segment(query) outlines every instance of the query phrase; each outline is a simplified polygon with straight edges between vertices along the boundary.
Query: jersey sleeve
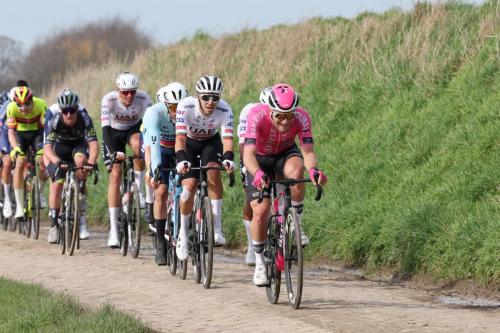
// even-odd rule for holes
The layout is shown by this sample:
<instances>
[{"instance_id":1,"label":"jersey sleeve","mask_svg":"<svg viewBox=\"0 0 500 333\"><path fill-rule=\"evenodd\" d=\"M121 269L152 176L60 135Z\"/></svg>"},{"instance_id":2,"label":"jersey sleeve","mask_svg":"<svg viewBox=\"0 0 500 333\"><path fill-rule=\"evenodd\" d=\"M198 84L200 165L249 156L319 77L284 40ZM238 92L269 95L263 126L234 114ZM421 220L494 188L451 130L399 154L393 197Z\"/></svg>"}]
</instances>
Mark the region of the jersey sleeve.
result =
<instances>
[{"instance_id":1,"label":"jersey sleeve","mask_svg":"<svg viewBox=\"0 0 500 333\"><path fill-rule=\"evenodd\" d=\"M227 105L222 112L223 112L223 116L221 126L221 134L222 138L233 138L233 126L234 120L233 113L231 108L227 103Z\"/></svg>"},{"instance_id":2,"label":"jersey sleeve","mask_svg":"<svg viewBox=\"0 0 500 333\"><path fill-rule=\"evenodd\" d=\"M161 165L161 157L160 134L160 119L156 110L152 108L148 108L145 113L143 118L144 134L144 144L150 146L150 151L151 161L150 170L154 171L158 167Z\"/></svg>"},{"instance_id":3,"label":"jersey sleeve","mask_svg":"<svg viewBox=\"0 0 500 333\"><path fill-rule=\"evenodd\" d=\"M258 122L261 117L257 117L259 110L258 108L254 107L248 112L248 113L246 125L245 138L245 142L244 140L245 145L256 145L257 135Z\"/></svg>"},{"instance_id":4,"label":"jersey sleeve","mask_svg":"<svg viewBox=\"0 0 500 333\"><path fill-rule=\"evenodd\" d=\"M312 131L312 122L309 114L304 110L299 110L297 114L298 115L298 119L301 125L301 129L299 133L299 140L301 145L310 145L314 144L313 136Z\"/></svg>"},{"instance_id":5,"label":"jersey sleeve","mask_svg":"<svg viewBox=\"0 0 500 333\"><path fill-rule=\"evenodd\" d=\"M241 112L239 117L239 121L237 129L238 140L239 144L243 144L244 143L245 135L247 124L247 120L248 112L250 107L248 104L247 106L243 108Z\"/></svg>"},{"instance_id":6,"label":"jersey sleeve","mask_svg":"<svg viewBox=\"0 0 500 333\"><path fill-rule=\"evenodd\" d=\"M87 111L84 109L79 111L84 121L85 127L85 137L88 143L89 142L96 141L98 140L95 128L94 127L93 122L90 116Z\"/></svg>"},{"instance_id":7,"label":"jersey sleeve","mask_svg":"<svg viewBox=\"0 0 500 333\"><path fill-rule=\"evenodd\" d=\"M17 129L17 121L14 113L15 109L14 102L12 102L8 104L7 109L7 127L10 129Z\"/></svg>"},{"instance_id":8,"label":"jersey sleeve","mask_svg":"<svg viewBox=\"0 0 500 333\"><path fill-rule=\"evenodd\" d=\"M53 145L55 144L57 135L55 130L60 119L60 113L54 115L52 121L48 127L46 129L45 143L44 142L45 145L49 144Z\"/></svg>"},{"instance_id":9,"label":"jersey sleeve","mask_svg":"<svg viewBox=\"0 0 500 333\"><path fill-rule=\"evenodd\" d=\"M184 107L184 105L181 101L178 106L176 113L176 127L175 125L176 131L176 135L182 134L187 135L188 131L188 127L187 129L188 124L187 119L187 111Z\"/></svg>"},{"instance_id":10,"label":"jersey sleeve","mask_svg":"<svg viewBox=\"0 0 500 333\"><path fill-rule=\"evenodd\" d=\"M103 127L107 126L111 126L111 113L110 115L111 104L108 99L106 94L102 100L101 107L101 126Z\"/></svg>"}]
</instances>

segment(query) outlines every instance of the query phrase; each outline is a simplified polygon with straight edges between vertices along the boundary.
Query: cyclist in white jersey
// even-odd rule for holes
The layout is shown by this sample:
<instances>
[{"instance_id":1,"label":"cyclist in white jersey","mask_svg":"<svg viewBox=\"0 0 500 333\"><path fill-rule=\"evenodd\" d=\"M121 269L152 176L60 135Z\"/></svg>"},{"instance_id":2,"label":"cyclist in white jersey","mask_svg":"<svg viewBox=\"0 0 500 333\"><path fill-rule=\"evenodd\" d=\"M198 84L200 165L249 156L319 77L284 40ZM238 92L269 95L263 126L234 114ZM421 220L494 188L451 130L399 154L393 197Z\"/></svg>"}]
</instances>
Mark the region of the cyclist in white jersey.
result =
<instances>
[{"instance_id":1,"label":"cyclist in white jersey","mask_svg":"<svg viewBox=\"0 0 500 333\"><path fill-rule=\"evenodd\" d=\"M110 232L108 240L108 247L117 248L120 244L118 234L118 216L120 209L120 197L119 190L122 172L122 167L121 162L125 157L125 147L128 142L134 155L141 156L141 148L140 129L142 116L147 108L152 105L151 99L147 93L138 89L139 83L139 79L135 75L128 72L124 72L119 75L116 80L117 90L110 92L103 97L101 109L101 115L103 146L103 154L104 162L110 174L108 190L108 202L110 222ZM134 161L135 181L140 189L144 178L144 161L137 159ZM144 197L140 191L141 207L144 205ZM113 154L116 156L112 165L110 159Z\"/></svg>"},{"instance_id":2,"label":"cyclist in white jersey","mask_svg":"<svg viewBox=\"0 0 500 333\"><path fill-rule=\"evenodd\" d=\"M176 111L179 102L188 95L188 91L184 85L178 82L173 82L159 89L156 96L158 102L146 110L143 119L143 130L144 148L146 167L146 173L145 178L149 185L155 189L154 194L154 198L153 215L155 228L155 234L157 247L156 249L155 260L158 265L167 265L165 233L167 211L166 207L168 192L169 172L160 170L163 168L171 168L175 166L175 134ZM158 171L159 178L155 180L155 175Z\"/></svg>"},{"instance_id":3,"label":"cyclist in white jersey","mask_svg":"<svg viewBox=\"0 0 500 333\"><path fill-rule=\"evenodd\" d=\"M237 130L239 146L240 162L240 171L242 178L242 183L245 187L246 169L243 163L243 159L244 145L247 122L247 117L250 110L259 103L249 103L241 110L239 118L239 122ZM252 213L252 209L248 200L245 200L243 211L243 221L247 236L247 252L245 260L246 264L250 266L255 265L255 255L253 247L250 228L253 214ZM259 98L261 103L265 103L268 94L272 87L267 87L261 90Z\"/></svg>"},{"instance_id":4,"label":"cyclist in white jersey","mask_svg":"<svg viewBox=\"0 0 500 333\"><path fill-rule=\"evenodd\" d=\"M222 163L228 172L234 172L234 155L232 150L233 142L233 114L230 105L225 101L220 99L223 88L222 80L215 76L203 76L196 83L197 95L188 97L182 100L177 107L176 136L175 150L177 162L177 171L183 175L182 185L183 189L180 202L181 218L181 228L177 244L176 253L180 260L185 260L189 255L187 243L187 229L192 209L197 183L196 173L190 170L192 164L198 165L197 155L201 156L202 164L210 166L220 166L220 160L222 154ZM211 200L212 209L214 220L214 239L217 246L225 245L225 239L222 231L221 220L223 188L219 170L211 170L207 172L209 196Z\"/></svg>"}]
</instances>

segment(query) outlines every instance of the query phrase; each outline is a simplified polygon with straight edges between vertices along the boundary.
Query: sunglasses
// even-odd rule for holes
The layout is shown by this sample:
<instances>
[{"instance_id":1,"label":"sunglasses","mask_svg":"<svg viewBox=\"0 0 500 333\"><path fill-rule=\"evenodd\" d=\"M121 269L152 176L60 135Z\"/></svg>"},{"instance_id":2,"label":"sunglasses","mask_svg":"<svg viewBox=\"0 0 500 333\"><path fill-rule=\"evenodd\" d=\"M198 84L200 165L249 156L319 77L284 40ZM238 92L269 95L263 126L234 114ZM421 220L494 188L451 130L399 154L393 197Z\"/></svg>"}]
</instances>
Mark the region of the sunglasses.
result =
<instances>
[{"instance_id":1,"label":"sunglasses","mask_svg":"<svg viewBox=\"0 0 500 333\"><path fill-rule=\"evenodd\" d=\"M273 113L273 117L279 120L280 121L287 120L291 120L295 118L295 113L293 112L289 113Z\"/></svg>"},{"instance_id":2,"label":"sunglasses","mask_svg":"<svg viewBox=\"0 0 500 333\"><path fill-rule=\"evenodd\" d=\"M17 103L16 104L18 108L22 110L30 108L32 105L32 101L29 101L21 105Z\"/></svg>"},{"instance_id":3,"label":"sunglasses","mask_svg":"<svg viewBox=\"0 0 500 333\"><path fill-rule=\"evenodd\" d=\"M135 90L129 90L123 91L124 90L120 91L121 94L125 96L127 96L131 95L131 96L135 95L137 91Z\"/></svg>"},{"instance_id":4,"label":"sunglasses","mask_svg":"<svg viewBox=\"0 0 500 333\"><path fill-rule=\"evenodd\" d=\"M72 115L76 113L77 111L77 109L73 108L65 108L60 111L65 115L71 114Z\"/></svg>"},{"instance_id":5,"label":"sunglasses","mask_svg":"<svg viewBox=\"0 0 500 333\"><path fill-rule=\"evenodd\" d=\"M220 95L201 95L200 98L205 102L207 102L211 100L214 102L218 102L220 99Z\"/></svg>"}]
</instances>

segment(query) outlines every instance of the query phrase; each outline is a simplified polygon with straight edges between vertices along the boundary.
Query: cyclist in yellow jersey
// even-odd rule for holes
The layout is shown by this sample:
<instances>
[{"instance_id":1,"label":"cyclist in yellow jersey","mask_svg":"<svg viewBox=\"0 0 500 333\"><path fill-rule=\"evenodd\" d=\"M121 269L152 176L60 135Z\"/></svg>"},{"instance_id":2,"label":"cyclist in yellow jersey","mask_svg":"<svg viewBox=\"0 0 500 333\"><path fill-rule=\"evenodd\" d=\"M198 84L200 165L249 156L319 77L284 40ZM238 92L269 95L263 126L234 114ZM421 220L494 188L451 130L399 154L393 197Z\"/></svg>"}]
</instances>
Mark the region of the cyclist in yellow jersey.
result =
<instances>
[{"instance_id":1,"label":"cyclist in yellow jersey","mask_svg":"<svg viewBox=\"0 0 500 333\"><path fill-rule=\"evenodd\" d=\"M30 146L36 154L36 159L40 169L39 175L40 179L40 189L42 189L46 179L45 167L41 161L43 150L43 133L45 113L47 108L46 103L43 99L34 97L32 91L27 87L22 86L15 88L13 95L13 100L7 107L7 118L8 136L12 149L10 154L13 159L16 159L16 167L14 173L14 191L16 202L16 209L15 218L24 218L23 204L24 172L26 164L26 155Z\"/></svg>"}]
</instances>

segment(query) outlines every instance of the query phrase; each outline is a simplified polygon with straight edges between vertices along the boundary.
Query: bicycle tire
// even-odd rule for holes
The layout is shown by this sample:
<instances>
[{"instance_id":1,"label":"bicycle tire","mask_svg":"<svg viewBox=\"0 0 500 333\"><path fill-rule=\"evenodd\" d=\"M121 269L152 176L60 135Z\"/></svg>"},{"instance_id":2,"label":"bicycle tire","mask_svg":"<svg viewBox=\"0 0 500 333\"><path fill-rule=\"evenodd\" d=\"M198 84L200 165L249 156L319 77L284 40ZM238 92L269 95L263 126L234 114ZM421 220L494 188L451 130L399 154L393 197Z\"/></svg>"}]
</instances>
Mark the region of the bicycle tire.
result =
<instances>
[{"instance_id":1,"label":"bicycle tire","mask_svg":"<svg viewBox=\"0 0 500 333\"><path fill-rule=\"evenodd\" d=\"M199 252L200 258L201 278L204 289L209 289L211 284L213 269L213 258L214 236L213 217L210 200L208 197L204 197L201 204L201 213L202 211L201 220L199 226Z\"/></svg>"},{"instance_id":2,"label":"bicycle tire","mask_svg":"<svg viewBox=\"0 0 500 333\"><path fill-rule=\"evenodd\" d=\"M139 190L136 183L132 181L131 185L130 192L132 199L131 201L129 196L128 207L127 221L128 231L130 252L133 259L138 257L140 251L141 233L141 212Z\"/></svg>"},{"instance_id":3,"label":"bicycle tire","mask_svg":"<svg viewBox=\"0 0 500 333\"><path fill-rule=\"evenodd\" d=\"M276 267L276 250L279 245L279 241L276 232L277 225L275 216L271 216L268 221L267 238L265 243L264 252L267 269L268 279L269 283L266 287L266 295L269 303L274 304L278 302L280 293L281 279L281 271L278 271Z\"/></svg>"},{"instance_id":4,"label":"bicycle tire","mask_svg":"<svg viewBox=\"0 0 500 333\"><path fill-rule=\"evenodd\" d=\"M22 224L22 234L29 238L31 234L32 223L31 216L31 207L32 203L31 198L31 194L33 186L34 178L28 175L24 178L24 189L23 193L24 199L24 219L21 224Z\"/></svg>"},{"instance_id":5,"label":"bicycle tire","mask_svg":"<svg viewBox=\"0 0 500 333\"><path fill-rule=\"evenodd\" d=\"M303 283L303 247L302 249L300 226L298 215L294 208L289 208L286 213L284 233L284 243L283 248L285 260L285 272L287 291L289 304L295 309L299 308L301 303Z\"/></svg>"},{"instance_id":6,"label":"bicycle tire","mask_svg":"<svg viewBox=\"0 0 500 333\"><path fill-rule=\"evenodd\" d=\"M65 243L65 225L64 218L65 220L64 213L64 209L63 207L61 211L62 213L62 220L58 228L58 245L60 254L64 256L66 248ZM64 202L63 205L64 207Z\"/></svg>"},{"instance_id":7,"label":"bicycle tire","mask_svg":"<svg viewBox=\"0 0 500 333\"><path fill-rule=\"evenodd\" d=\"M193 241L191 248L193 253L192 256L193 275L195 283L198 284L201 282L201 269L200 264L199 241L199 230L198 232L199 225L196 217L198 209L200 209L199 202L195 207L195 209L191 216L190 222L192 227L191 230L191 236Z\"/></svg>"},{"instance_id":8,"label":"bicycle tire","mask_svg":"<svg viewBox=\"0 0 500 333\"><path fill-rule=\"evenodd\" d=\"M66 224L66 230L65 234L66 238L66 254L69 256L73 256L79 234L80 207L79 200L79 194L80 190L78 184L74 178L70 185L69 192L69 201L70 205L66 211L67 215Z\"/></svg>"},{"instance_id":9,"label":"bicycle tire","mask_svg":"<svg viewBox=\"0 0 500 333\"><path fill-rule=\"evenodd\" d=\"M4 193L3 184L0 184L0 204L2 211L0 211L0 223L2 227L3 230L7 230L8 224L8 219L4 217L3 213L4 197Z\"/></svg>"},{"instance_id":10,"label":"bicycle tire","mask_svg":"<svg viewBox=\"0 0 500 333\"><path fill-rule=\"evenodd\" d=\"M31 202L30 209L30 214L32 230L32 238L36 240L39 238L40 222L40 191L38 181L34 181L31 190L30 198Z\"/></svg>"},{"instance_id":11,"label":"bicycle tire","mask_svg":"<svg viewBox=\"0 0 500 333\"><path fill-rule=\"evenodd\" d=\"M173 217L173 211L175 208L175 203L173 206L172 203L174 202L170 196L170 192L167 202L170 207L167 207L167 218L166 220L168 225L168 229L167 250L167 264L169 267L169 271L171 275L175 275L177 273L177 269L178 259L176 255L176 251L175 246L176 243L174 237L174 225L175 221L172 221Z\"/></svg>"}]
</instances>

